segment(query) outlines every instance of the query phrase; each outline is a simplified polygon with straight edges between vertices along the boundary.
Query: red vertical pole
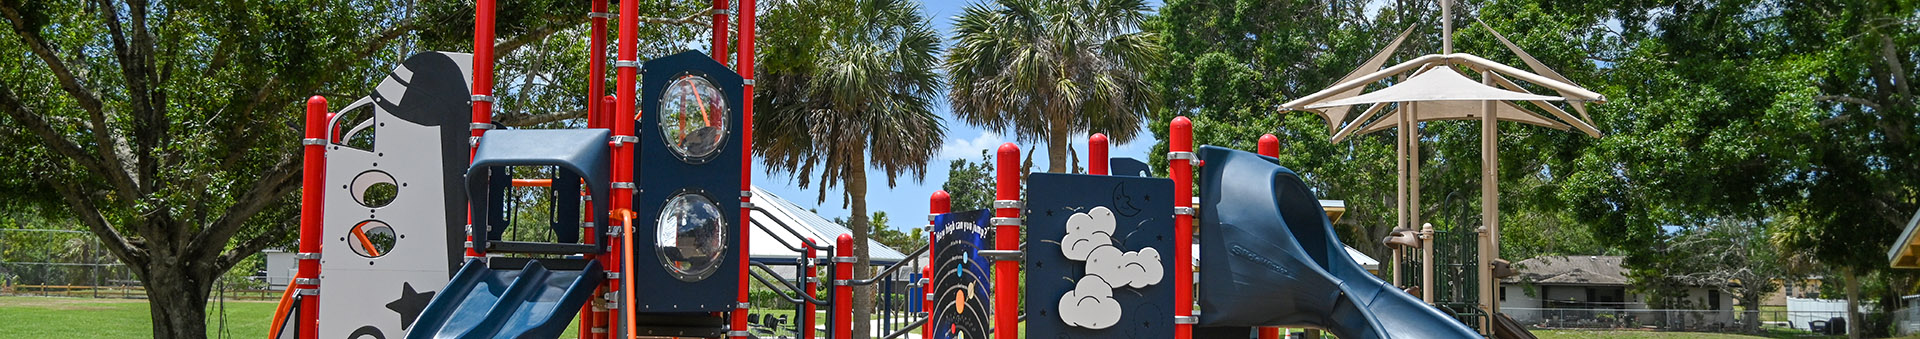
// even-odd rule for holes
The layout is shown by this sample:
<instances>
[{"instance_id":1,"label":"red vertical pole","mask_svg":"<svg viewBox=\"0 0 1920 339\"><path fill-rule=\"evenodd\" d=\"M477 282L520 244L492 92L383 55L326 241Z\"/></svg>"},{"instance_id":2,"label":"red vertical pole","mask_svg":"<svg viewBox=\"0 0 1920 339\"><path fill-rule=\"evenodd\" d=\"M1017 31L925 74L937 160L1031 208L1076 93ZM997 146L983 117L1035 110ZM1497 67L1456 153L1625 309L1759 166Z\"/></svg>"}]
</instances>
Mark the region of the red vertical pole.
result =
<instances>
[{"instance_id":1,"label":"red vertical pole","mask_svg":"<svg viewBox=\"0 0 1920 339\"><path fill-rule=\"evenodd\" d=\"M927 234L929 241L927 254L928 258L928 264L922 273L923 311L928 319L923 326L922 333L922 338L933 338L933 323L930 318L934 310L935 296L934 286L932 284L932 266L938 264L934 259L933 250L937 248L938 241L937 234L933 232L934 224L934 217L940 214L950 213L951 207L951 195L943 190L938 190L931 195L929 209Z\"/></svg>"},{"instance_id":2,"label":"red vertical pole","mask_svg":"<svg viewBox=\"0 0 1920 339\"><path fill-rule=\"evenodd\" d=\"M852 339L852 287L850 283L853 276L853 263L855 259L853 255L853 239L850 234L842 234L837 238L834 261L835 275L834 288L835 300L833 300L834 320L838 323L833 325L833 339Z\"/></svg>"},{"instance_id":3,"label":"red vertical pole","mask_svg":"<svg viewBox=\"0 0 1920 339\"><path fill-rule=\"evenodd\" d=\"M803 293L818 299L818 283L816 270L817 266L812 266L815 262L818 249L813 246L814 242L810 239L802 241L802 245L805 250L804 259L808 264L805 268L803 283L804 289ZM803 299L802 306L802 314L798 316L801 320L802 329L800 330L802 339L813 339L817 336L815 332L816 320L816 312L817 306L813 303Z\"/></svg>"},{"instance_id":4,"label":"red vertical pole","mask_svg":"<svg viewBox=\"0 0 1920 339\"><path fill-rule=\"evenodd\" d=\"M486 130L491 128L491 110L494 99L492 95L494 35L494 0L476 0L475 21L473 35L474 51L472 63L472 84L470 101L472 120L469 127L471 132L469 142L470 146L475 146ZM472 235L468 234L465 241L469 246L465 252L465 256L471 258L480 256L479 252L470 247L472 243ZM469 208L468 225L472 224L472 212ZM470 147L470 160L474 149Z\"/></svg>"},{"instance_id":5,"label":"red vertical pole","mask_svg":"<svg viewBox=\"0 0 1920 339\"><path fill-rule=\"evenodd\" d=\"M728 28L727 10L730 8L728 0L713 0L712 12L713 18L711 27L713 32L712 51L711 56L717 61L723 64L727 64L728 52ZM748 34L743 31L742 36Z\"/></svg>"},{"instance_id":6,"label":"red vertical pole","mask_svg":"<svg viewBox=\"0 0 1920 339\"><path fill-rule=\"evenodd\" d=\"M636 110L636 78L640 65L637 59L638 1L620 1L616 59L615 109L607 115L612 123L613 176L611 186L609 210L631 211L634 186L633 152L628 148L632 141L636 141L634 123L639 114ZM634 305L628 303L638 291L627 287L631 284L630 277L623 273L620 279L610 279L622 302L615 313L609 315L610 322L626 319L619 330L609 329L610 334L624 333L621 337L630 338L634 337L633 329L629 326ZM629 224L619 236L620 250L614 251L616 259L610 261L611 269L623 272L631 270L624 261L631 257L631 228Z\"/></svg>"},{"instance_id":7,"label":"red vertical pole","mask_svg":"<svg viewBox=\"0 0 1920 339\"><path fill-rule=\"evenodd\" d=\"M1265 134L1258 139L1257 146L1257 153L1264 156L1273 157L1278 157L1279 143L1277 137L1271 134ZM1279 339L1281 336L1280 331L1280 327L1268 326L1266 327L1258 327L1259 339Z\"/></svg>"},{"instance_id":8,"label":"red vertical pole","mask_svg":"<svg viewBox=\"0 0 1920 339\"><path fill-rule=\"evenodd\" d=\"M300 296L301 303L297 317L298 339L317 339L318 317L319 260L323 236L323 217L326 157L325 149L327 142L325 134L329 120L327 100L320 96L312 96L307 100L303 146L303 185L301 199L301 224L298 242L298 267L295 282L296 295Z\"/></svg>"},{"instance_id":9,"label":"red vertical pole","mask_svg":"<svg viewBox=\"0 0 1920 339\"><path fill-rule=\"evenodd\" d=\"M472 72L472 115L471 136L475 142L489 127L481 127L481 124L491 125L491 110L493 103L492 93L494 57L494 19L495 5L493 0L476 0L475 18L473 38L474 50Z\"/></svg>"},{"instance_id":10,"label":"red vertical pole","mask_svg":"<svg viewBox=\"0 0 1920 339\"><path fill-rule=\"evenodd\" d=\"M1089 174L1100 175L1109 175L1109 164L1108 147L1109 141L1107 136L1101 133L1095 133L1089 137L1089 167L1088 165Z\"/></svg>"},{"instance_id":11,"label":"red vertical pole","mask_svg":"<svg viewBox=\"0 0 1920 339\"><path fill-rule=\"evenodd\" d=\"M589 57L587 87L588 128L606 128L608 123L605 109L598 104L601 96L606 95L605 71L606 63L606 41L608 10L608 0L593 0L590 6Z\"/></svg>"},{"instance_id":12,"label":"red vertical pole","mask_svg":"<svg viewBox=\"0 0 1920 339\"><path fill-rule=\"evenodd\" d=\"M1020 148L1012 143L1005 143L997 150L996 169L996 195L994 219L996 250L1017 250L1020 231L1019 218L1020 210L1009 205L1002 207L1001 201L1020 201L1021 175L1017 172ZM1003 260L993 262L993 295L994 339L1018 339L1020 334L1018 329L1019 271L1020 262Z\"/></svg>"},{"instance_id":13,"label":"red vertical pole","mask_svg":"<svg viewBox=\"0 0 1920 339\"><path fill-rule=\"evenodd\" d=\"M587 128L607 128L610 99L603 102L602 98L605 94L606 39L608 10L607 0L591 0L588 14L590 22L589 39L589 55L586 104L587 108ZM578 334L580 339L594 339L603 338L606 334L602 318L607 314L603 304L597 305L593 301L583 305ZM590 223L599 220L607 220L602 227L587 230L603 232L612 224L610 216L596 216L588 212L583 220ZM593 244L597 242L597 236L593 234L582 234L583 244ZM586 211L594 211L593 205L609 203L604 201L590 201L584 205ZM600 259L604 264L605 260L596 254L588 254L586 259ZM607 290L603 287L596 290L595 296L601 295Z\"/></svg>"},{"instance_id":14,"label":"red vertical pole","mask_svg":"<svg viewBox=\"0 0 1920 339\"><path fill-rule=\"evenodd\" d=\"M1273 157L1277 157L1279 150L1279 142L1276 136L1272 134L1265 134L1259 138L1257 148L1257 153L1264 156Z\"/></svg>"},{"instance_id":15,"label":"red vertical pole","mask_svg":"<svg viewBox=\"0 0 1920 339\"><path fill-rule=\"evenodd\" d=\"M753 83L754 73L752 60L754 51L752 46L754 0L741 0L741 10L747 13L741 17L739 30L741 35L737 71L743 80L741 151L741 165L740 175L741 189L740 200L742 204L739 221L739 248L743 249L738 259L741 278L748 276L749 262L748 249L752 228L750 224L751 184L753 145ZM737 306L731 316L731 334L736 338L749 338L747 319L750 304L748 279L738 279ZM716 11L714 31L716 35L715 46L717 60L725 63L726 29L726 15ZM715 0L716 9L727 9L726 0Z\"/></svg>"},{"instance_id":16,"label":"red vertical pole","mask_svg":"<svg viewBox=\"0 0 1920 339\"><path fill-rule=\"evenodd\" d=\"M1198 321L1193 315L1192 256L1190 249L1192 242L1192 175L1191 161L1193 157L1192 148L1192 124L1188 118L1181 116L1174 118L1170 126L1170 141L1169 168L1175 184L1175 246L1174 265L1176 269L1174 277L1175 297L1174 314L1176 326L1175 338L1182 339L1191 338L1193 325Z\"/></svg>"}]
</instances>

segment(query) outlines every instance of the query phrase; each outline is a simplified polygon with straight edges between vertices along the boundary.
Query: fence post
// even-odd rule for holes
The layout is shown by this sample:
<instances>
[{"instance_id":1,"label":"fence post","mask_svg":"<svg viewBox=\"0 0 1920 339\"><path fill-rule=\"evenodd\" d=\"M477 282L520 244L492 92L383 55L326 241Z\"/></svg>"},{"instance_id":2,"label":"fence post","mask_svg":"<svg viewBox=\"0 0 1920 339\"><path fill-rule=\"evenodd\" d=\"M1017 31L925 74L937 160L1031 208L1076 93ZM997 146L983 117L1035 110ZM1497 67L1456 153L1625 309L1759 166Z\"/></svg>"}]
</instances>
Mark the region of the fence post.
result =
<instances>
[{"instance_id":1,"label":"fence post","mask_svg":"<svg viewBox=\"0 0 1920 339\"><path fill-rule=\"evenodd\" d=\"M812 239L803 239L801 246L805 249L803 264L796 266L805 273L802 281L806 294L811 297L818 298L818 281L815 263L818 249L814 248ZM815 311L817 306L811 302L802 299L802 313L799 317L804 328L801 332L801 339L814 339L816 335L815 331L816 319Z\"/></svg>"}]
</instances>

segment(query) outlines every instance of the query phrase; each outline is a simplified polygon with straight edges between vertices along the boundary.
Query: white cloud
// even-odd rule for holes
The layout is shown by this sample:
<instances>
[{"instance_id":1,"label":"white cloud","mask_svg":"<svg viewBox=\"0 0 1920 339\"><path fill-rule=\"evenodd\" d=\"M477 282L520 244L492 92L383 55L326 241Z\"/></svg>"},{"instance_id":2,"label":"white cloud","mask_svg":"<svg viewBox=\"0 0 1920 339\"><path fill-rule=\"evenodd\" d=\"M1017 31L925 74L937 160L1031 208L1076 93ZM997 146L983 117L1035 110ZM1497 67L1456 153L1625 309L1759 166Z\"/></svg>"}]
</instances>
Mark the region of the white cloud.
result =
<instances>
[{"instance_id":1,"label":"white cloud","mask_svg":"<svg viewBox=\"0 0 1920 339\"><path fill-rule=\"evenodd\" d=\"M946 160L961 159L970 160L977 160L983 150L991 152L1005 142L1002 136L992 131L981 131L981 134L971 139L964 139L950 138L944 141L941 147L940 158Z\"/></svg>"},{"instance_id":2,"label":"white cloud","mask_svg":"<svg viewBox=\"0 0 1920 339\"><path fill-rule=\"evenodd\" d=\"M1058 309L1060 319L1068 325L1091 329L1103 329L1116 325L1122 314L1122 308L1112 296L1112 287L1100 277L1088 275L1077 282L1074 290L1067 292L1059 301Z\"/></svg>"},{"instance_id":3,"label":"white cloud","mask_svg":"<svg viewBox=\"0 0 1920 339\"><path fill-rule=\"evenodd\" d=\"M1067 234L1061 241L1062 252L1068 259L1078 261L1086 261L1089 255L1096 247L1112 245L1112 233L1115 228L1115 221L1113 213L1107 208L1103 206L1092 209L1085 213L1076 213L1070 217L1066 224Z\"/></svg>"},{"instance_id":4,"label":"white cloud","mask_svg":"<svg viewBox=\"0 0 1920 339\"><path fill-rule=\"evenodd\" d=\"M1154 248L1146 248L1139 251L1123 252L1111 246L1105 246L1094 249L1086 262L1087 275L1099 276L1115 287L1142 288L1157 284L1163 279L1165 274L1159 253Z\"/></svg>"}]
</instances>

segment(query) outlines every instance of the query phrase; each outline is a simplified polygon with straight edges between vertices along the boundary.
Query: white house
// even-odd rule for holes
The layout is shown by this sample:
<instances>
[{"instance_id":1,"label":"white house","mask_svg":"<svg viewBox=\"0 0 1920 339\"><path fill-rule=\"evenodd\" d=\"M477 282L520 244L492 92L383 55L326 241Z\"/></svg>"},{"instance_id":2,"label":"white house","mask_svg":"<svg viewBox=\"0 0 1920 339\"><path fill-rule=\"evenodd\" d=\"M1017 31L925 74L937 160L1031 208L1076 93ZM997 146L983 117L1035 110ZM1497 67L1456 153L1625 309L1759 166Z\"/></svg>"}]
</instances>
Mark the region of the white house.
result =
<instances>
[{"instance_id":1,"label":"white house","mask_svg":"<svg viewBox=\"0 0 1920 339\"><path fill-rule=\"evenodd\" d=\"M1692 287L1685 291L1692 308L1685 310L1650 310L1641 294L1633 293L1620 256L1547 256L1520 261L1513 266L1519 274L1503 280L1499 296L1501 311L1524 324L1539 324L1545 327L1622 327L1657 326L1667 328L1712 328L1718 326L1735 326L1737 312L1733 309L1734 301L1731 295L1711 286Z\"/></svg>"}]
</instances>

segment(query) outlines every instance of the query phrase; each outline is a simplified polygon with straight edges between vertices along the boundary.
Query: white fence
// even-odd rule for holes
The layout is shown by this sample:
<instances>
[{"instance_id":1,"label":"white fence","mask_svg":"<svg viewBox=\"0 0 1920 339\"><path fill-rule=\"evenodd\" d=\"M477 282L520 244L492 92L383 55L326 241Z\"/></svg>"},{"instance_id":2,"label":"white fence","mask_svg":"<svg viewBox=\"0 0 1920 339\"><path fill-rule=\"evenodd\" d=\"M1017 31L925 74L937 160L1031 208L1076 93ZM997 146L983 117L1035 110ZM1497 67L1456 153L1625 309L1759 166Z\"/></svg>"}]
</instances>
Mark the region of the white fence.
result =
<instances>
[{"instance_id":1,"label":"white fence","mask_svg":"<svg viewBox=\"0 0 1920 339\"><path fill-rule=\"evenodd\" d=\"M1588 308L1517 308L1507 307L1500 310L1524 326L1536 328L1621 328L1734 333L1749 332L1761 326L1811 330L1826 324L1829 319L1846 317L1844 311L1759 311Z\"/></svg>"}]
</instances>

